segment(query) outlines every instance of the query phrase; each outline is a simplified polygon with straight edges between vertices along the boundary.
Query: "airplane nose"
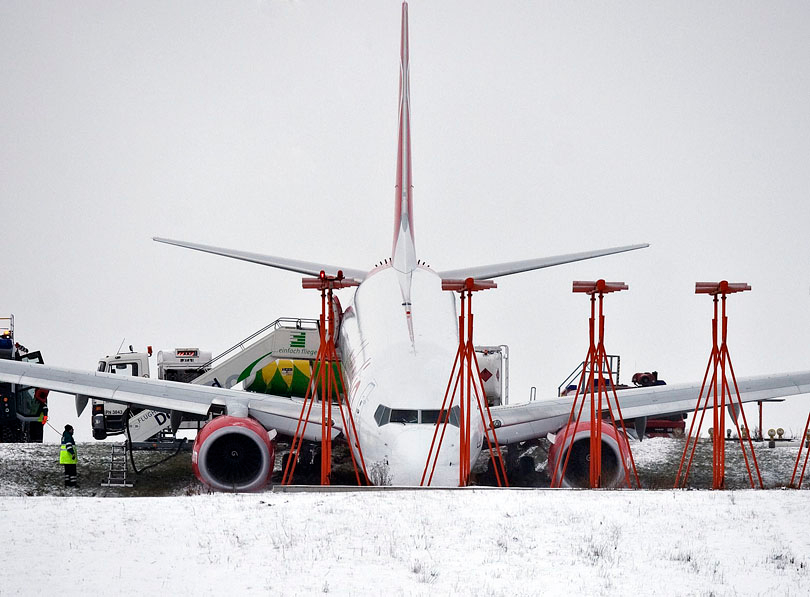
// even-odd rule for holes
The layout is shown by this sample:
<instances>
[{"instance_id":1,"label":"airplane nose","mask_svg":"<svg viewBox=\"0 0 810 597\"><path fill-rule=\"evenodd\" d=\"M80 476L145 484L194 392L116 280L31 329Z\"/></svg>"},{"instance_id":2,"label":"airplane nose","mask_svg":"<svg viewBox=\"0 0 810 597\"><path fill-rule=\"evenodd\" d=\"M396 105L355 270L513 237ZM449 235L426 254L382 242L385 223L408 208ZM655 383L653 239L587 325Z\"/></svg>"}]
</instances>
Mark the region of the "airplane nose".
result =
<instances>
[{"instance_id":1,"label":"airplane nose","mask_svg":"<svg viewBox=\"0 0 810 597\"><path fill-rule=\"evenodd\" d=\"M391 484L396 485L418 486L425 471L429 452L434 433L434 426L420 425L421 426L402 429L394 443L390 462ZM456 427L448 425L444 435L430 486L435 487L459 486L459 471L458 467L459 453L459 433ZM431 459L431 466L424 477L426 486L431 475L432 465L441 433L440 427Z\"/></svg>"}]
</instances>

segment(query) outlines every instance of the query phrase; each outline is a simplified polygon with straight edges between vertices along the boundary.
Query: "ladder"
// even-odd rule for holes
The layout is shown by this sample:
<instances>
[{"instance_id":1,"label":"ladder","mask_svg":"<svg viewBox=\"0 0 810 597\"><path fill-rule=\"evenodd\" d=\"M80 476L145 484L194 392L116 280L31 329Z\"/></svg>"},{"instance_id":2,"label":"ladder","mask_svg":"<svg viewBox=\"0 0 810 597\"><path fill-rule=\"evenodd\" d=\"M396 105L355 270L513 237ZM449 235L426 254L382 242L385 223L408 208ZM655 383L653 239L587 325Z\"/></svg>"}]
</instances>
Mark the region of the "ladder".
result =
<instances>
[{"instance_id":1,"label":"ladder","mask_svg":"<svg viewBox=\"0 0 810 597\"><path fill-rule=\"evenodd\" d=\"M99 484L104 487L134 487L133 483L127 481L128 466L126 456L126 443L120 444L111 444L110 460L107 479Z\"/></svg>"}]
</instances>

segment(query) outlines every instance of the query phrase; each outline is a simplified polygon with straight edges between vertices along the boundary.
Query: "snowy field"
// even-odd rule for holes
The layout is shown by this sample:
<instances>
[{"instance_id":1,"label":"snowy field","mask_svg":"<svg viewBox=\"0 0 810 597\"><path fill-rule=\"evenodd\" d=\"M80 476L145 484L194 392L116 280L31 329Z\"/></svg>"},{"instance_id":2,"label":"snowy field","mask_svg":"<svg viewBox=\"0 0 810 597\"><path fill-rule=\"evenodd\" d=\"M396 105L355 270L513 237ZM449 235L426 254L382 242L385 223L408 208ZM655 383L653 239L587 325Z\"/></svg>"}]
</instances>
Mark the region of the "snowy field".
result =
<instances>
[{"instance_id":1,"label":"snowy field","mask_svg":"<svg viewBox=\"0 0 810 597\"><path fill-rule=\"evenodd\" d=\"M294 595L499 595L508 596L554 594L607 595L810 595L810 523L807 516L808 492L797 491L598 491L470 489L372 492L268 493L245 495L203 495L168 498L110 498L8 497L1 500L0 542L18 565L0 567L0 595L125 595L166 593L214 595L271 594Z\"/></svg>"},{"instance_id":2,"label":"snowy field","mask_svg":"<svg viewBox=\"0 0 810 597\"><path fill-rule=\"evenodd\" d=\"M17 565L0 567L0 595L129 595L168 592L184 594L387 595L538 595L550 593L592 595L810 595L810 523L807 492L772 489L765 491L580 491L536 489L495 489L311 492L267 492L240 495L208 494L187 478L172 481L163 497L101 497L96 480L84 474L80 497L67 497L58 483L59 468L46 459L54 446L0 446L0 541ZM680 441L650 439L635 447L642 483L664 476L662 465L678 464ZM798 448L758 449L765 478L789 478ZM44 484L39 468L58 481ZM141 493L151 484L140 477ZM22 573L33 564L35 572Z\"/></svg>"}]
</instances>

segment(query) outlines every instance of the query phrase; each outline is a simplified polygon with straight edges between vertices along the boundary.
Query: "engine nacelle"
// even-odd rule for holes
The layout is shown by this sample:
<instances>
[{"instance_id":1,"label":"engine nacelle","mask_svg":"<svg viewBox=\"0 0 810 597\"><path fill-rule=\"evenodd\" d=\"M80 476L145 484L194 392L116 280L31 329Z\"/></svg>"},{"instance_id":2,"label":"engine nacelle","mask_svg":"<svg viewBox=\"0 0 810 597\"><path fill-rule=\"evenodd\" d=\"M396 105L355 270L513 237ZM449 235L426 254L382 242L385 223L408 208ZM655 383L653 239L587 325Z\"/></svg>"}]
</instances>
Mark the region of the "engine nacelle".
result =
<instances>
[{"instance_id":1,"label":"engine nacelle","mask_svg":"<svg viewBox=\"0 0 810 597\"><path fill-rule=\"evenodd\" d=\"M192 458L193 470L198 479L213 489L222 491L243 492L259 490L267 484L273 471L274 459L274 444L270 435L264 427L255 420L246 417L220 416L207 423L198 434L193 446Z\"/></svg>"},{"instance_id":2,"label":"engine nacelle","mask_svg":"<svg viewBox=\"0 0 810 597\"><path fill-rule=\"evenodd\" d=\"M550 477L559 479L567 457L568 462L561 485L565 487L584 488L589 487L591 421L584 421L575 427L573 422L559 431L554 442L549 449L547 470ZM626 444L620 449L620 442L624 442L616 428L606 421L600 421L602 437L602 452L601 457L602 487L614 487L625 484L624 469L630 466L628 449ZM624 466L622 462L623 454L625 459ZM566 455L570 452L570 458Z\"/></svg>"}]
</instances>

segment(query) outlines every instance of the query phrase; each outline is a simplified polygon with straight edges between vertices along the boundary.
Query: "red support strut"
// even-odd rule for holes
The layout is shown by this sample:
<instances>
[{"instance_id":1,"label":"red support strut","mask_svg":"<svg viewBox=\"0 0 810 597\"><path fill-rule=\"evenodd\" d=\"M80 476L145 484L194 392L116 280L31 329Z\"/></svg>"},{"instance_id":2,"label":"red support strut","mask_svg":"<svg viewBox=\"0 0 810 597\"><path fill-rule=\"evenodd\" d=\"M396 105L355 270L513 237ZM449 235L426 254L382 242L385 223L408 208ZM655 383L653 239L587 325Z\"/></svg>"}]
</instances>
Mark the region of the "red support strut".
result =
<instances>
[{"instance_id":1,"label":"red support strut","mask_svg":"<svg viewBox=\"0 0 810 597\"><path fill-rule=\"evenodd\" d=\"M810 415L809 413L805 428L801 438L800 448L797 457L796 462L789 486L800 490L810 454ZM807 450L799 479L797 484L794 483L803 451L806 446Z\"/></svg>"},{"instance_id":2,"label":"red support strut","mask_svg":"<svg viewBox=\"0 0 810 597\"><path fill-rule=\"evenodd\" d=\"M459 394L459 487L466 486L469 482L471 467L472 425L472 395L476 400L477 410L480 416L493 468L498 486L508 486L506 471L495 432L494 424L484 390L473 342L472 292L496 288L496 284L490 280L476 280L469 278L465 280L443 280L442 285L443 290L460 292L461 306L459 317L459 345L448 383L420 484L430 486L438 459L439 453L456 397ZM453 385L452 395L449 391Z\"/></svg>"},{"instance_id":3,"label":"red support strut","mask_svg":"<svg viewBox=\"0 0 810 597\"><path fill-rule=\"evenodd\" d=\"M742 283L730 283L722 281L718 283L696 282L695 294L708 294L713 296L714 313L712 321L712 348L692 420L676 478L675 487L685 487L691 467L704 418L711 396L711 403L713 426L710 431L713 447L713 474L712 489L725 489L725 439L726 409L732 414L737 413L742 415L745 430L749 429L727 345L727 332L726 299L728 294L751 290L750 284ZM751 487L755 488L748 451L756 473L759 487L764 488L750 435L750 433L742 433L736 416L732 416L740 443ZM693 437L693 430L700 411L700 415L697 430ZM727 370L731 376L731 385L727 376ZM722 299L721 312L717 309ZM707 377L712 369L712 378ZM735 393L732 397L732 384Z\"/></svg>"},{"instance_id":4,"label":"red support strut","mask_svg":"<svg viewBox=\"0 0 810 597\"><path fill-rule=\"evenodd\" d=\"M610 422L617 431L617 438L627 487L632 487L630 472L627 464L629 460L636 488L641 487L629 443L628 436L618 400L612 373L604 344L605 320L603 312L603 302L604 294L628 289L627 285L621 282L599 281L573 281L573 293L585 293L590 295L591 311L589 322L589 347L569 417L569 424L573 422L574 434L579 427L582 414L587 399L586 394L590 393L590 412L587 420L591 422L590 427L589 464L589 488L602 488L602 422L609 414ZM552 471L551 487L561 487L566 471L572 450L568 448L563 465L559 472ZM596 324L596 302L597 294L599 303L598 316L598 336ZM607 388L606 378L611 380L610 386L613 397L612 403ZM613 411L613 403L616 407L616 417Z\"/></svg>"},{"instance_id":5,"label":"red support strut","mask_svg":"<svg viewBox=\"0 0 810 597\"><path fill-rule=\"evenodd\" d=\"M345 386L341 365L335 347L335 335L337 329L333 304L333 290L359 285L358 281L345 278L340 270L337 276L328 276L322 270L318 278L303 278L302 283L303 288L320 290L321 296L321 311L319 324L320 344L316 357L312 375L306 391L294 437L291 443L289 456L282 480L282 486L291 484L296 465L317 392L321 405L321 475L320 479L321 485L331 485L333 425L332 412L333 403L337 405L340 412L343 433L349 446L349 450L358 485L367 484L368 476L353 417L345 393L340 393ZM360 464L359 470L352 446L356 446ZM360 469L364 475L361 480Z\"/></svg>"}]
</instances>

